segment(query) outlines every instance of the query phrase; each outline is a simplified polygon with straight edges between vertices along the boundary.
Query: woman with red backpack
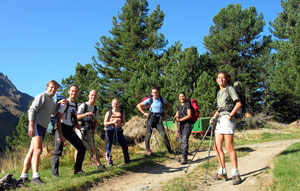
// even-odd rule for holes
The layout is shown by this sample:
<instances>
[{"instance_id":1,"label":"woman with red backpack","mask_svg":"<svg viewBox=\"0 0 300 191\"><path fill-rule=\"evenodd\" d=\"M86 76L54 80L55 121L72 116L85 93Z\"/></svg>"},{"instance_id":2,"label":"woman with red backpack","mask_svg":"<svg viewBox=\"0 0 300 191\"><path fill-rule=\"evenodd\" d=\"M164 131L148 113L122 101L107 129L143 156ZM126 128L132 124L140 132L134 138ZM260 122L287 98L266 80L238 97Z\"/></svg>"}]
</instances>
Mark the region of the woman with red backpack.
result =
<instances>
[{"instance_id":1,"label":"woman with red backpack","mask_svg":"<svg viewBox=\"0 0 300 191\"><path fill-rule=\"evenodd\" d=\"M180 104L177 109L177 111L175 117L174 117L178 124L179 121L179 125L176 131L176 137L179 134L181 146L182 154L182 159L181 164L187 164L188 145L189 139L192 129L192 107L190 102L186 100L186 97L184 92L182 92L179 94L179 98Z\"/></svg>"}]
</instances>

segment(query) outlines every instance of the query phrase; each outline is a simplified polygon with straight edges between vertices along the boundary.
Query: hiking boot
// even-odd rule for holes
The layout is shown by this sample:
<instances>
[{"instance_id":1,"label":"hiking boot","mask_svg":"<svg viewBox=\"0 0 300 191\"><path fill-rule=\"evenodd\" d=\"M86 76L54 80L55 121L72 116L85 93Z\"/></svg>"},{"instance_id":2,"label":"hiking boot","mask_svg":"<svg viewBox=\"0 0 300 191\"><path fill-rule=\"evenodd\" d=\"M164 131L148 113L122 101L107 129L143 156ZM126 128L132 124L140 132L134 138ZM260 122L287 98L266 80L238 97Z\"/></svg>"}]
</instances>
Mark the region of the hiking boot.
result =
<instances>
[{"instance_id":1,"label":"hiking boot","mask_svg":"<svg viewBox=\"0 0 300 191\"><path fill-rule=\"evenodd\" d=\"M105 165L101 164L98 166L97 165L97 169L101 171L105 169Z\"/></svg>"},{"instance_id":2,"label":"hiking boot","mask_svg":"<svg viewBox=\"0 0 300 191\"><path fill-rule=\"evenodd\" d=\"M23 183L27 183L31 181L26 177L27 178L20 178Z\"/></svg>"},{"instance_id":3,"label":"hiking boot","mask_svg":"<svg viewBox=\"0 0 300 191\"><path fill-rule=\"evenodd\" d=\"M44 184L46 183L42 181L40 177L36 178L33 178L31 181L32 184Z\"/></svg>"},{"instance_id":4,"label":"hiking boot","mask_svg":"<svg viewBox=\"0 0 300 191\"><path fill-rule=\"evenodd\" d=\"M74 174L77 175L84 175L86 173L82 170L78 171L75 171Z\"/></svg>"},{"instance_id":5,"label":"hiking boot","mask_svg":"<svg viewBox=\"0 0 300 191\"><path fill-rule=\"evenodd\" d=\"M149 156L152 155L152 151L150 150L145 153Z\"/></svg>"},{"instance_id":6,"label":"hiking boot","mask_svg":"<svg viewBox=\"0 0 300 191\"><path fill-rule=\"evenodd\" d=\"M232 184L235 185L240 184L242 181L240 175L236 175L238 176L233 176L232 179Z\"/></svg>"},{"instance_id":7,"label":"hiking boot","mask_svg":"<svg viewBox=\"0 0 300 191\"><path fill-rule=\"evenodd\" d=\"M188 163L188 160L187 159L183 159L180 163L182 165L184 165Z\"/></svg>"},{"instance_id":8,"label":"hiking boot","mask_svg":"<svg viewBox=\"0 0 300 191\"><path fill-rule=\"evenodd\" d=\"M58 178L60 176L58 174L54 174L53 173L52 178Z\"/></svg>"},{"instance_id":9,"label":"hiking boot","mask_svg":"<svg viewBox=\"0 0 300 191\"><path fill-rule=\"evenodd\" d=\"M222 180L227 181L227 174L221 174L217 173L214 177L213 175L213 179L216 180Z\"/></svg>"}]
</instances>

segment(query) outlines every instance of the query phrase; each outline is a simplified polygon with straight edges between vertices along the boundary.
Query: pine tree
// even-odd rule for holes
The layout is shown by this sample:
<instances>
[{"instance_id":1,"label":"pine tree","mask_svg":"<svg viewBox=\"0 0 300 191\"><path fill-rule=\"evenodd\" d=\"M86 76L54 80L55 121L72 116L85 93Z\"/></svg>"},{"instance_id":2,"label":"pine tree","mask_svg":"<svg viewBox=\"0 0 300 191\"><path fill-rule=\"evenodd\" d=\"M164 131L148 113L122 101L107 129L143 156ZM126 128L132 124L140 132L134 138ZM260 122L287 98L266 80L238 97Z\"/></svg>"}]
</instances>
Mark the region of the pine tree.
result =
<instances>
[{"instance_id":1,"label":"pine tree","mask_svg":"<svg viewBox=\"0 0 300 191\"><path fill-rule=\"evenodd\" d=\"M108 95L119 98L123 96L126 88L135 72L139 72L140 76L134 75L138 78L142 76L142 72L148 67L144 65L149 63L151 59L159 56L156 54L163 50L167 43L163 34L158 34L158 31L161 27L163 23L164 15L159 6L149 15L148 2L145 0L127 0L125 4L122 8L122 12L118 14L118 18L113 17L113 27L111 31L111 37L102 36L99 43L95 44L97 49L99 64L96 59L94 61L101 76ZM155 66L158 71L160 66ZM149 59L145 61L140 58Z\"/></svg>"},{"instance_id":2,"label":"pine tree","mask_svg":"<svg viewBox=\"0 0 300 191\"><path fill-rule=\"evenodd\" d=\"M268 79L269 85L269 92L268 107L273 115L282 122L290 122L300 118L300 69L300 5L300 0L289 0L285 1L281 1L281 3L283 10L271 23L273 35L279 38L272 44L276 50L275 56L276 60L275 66L269 69L270 75Z\"/></svg>"},{"instance_id":3,"label":"pine tree","mask_svg":"<svg viewBox=\"0 0 300 191\"><path fill-rule=\"evenodd\" d=\"M216 102L216 83L214 79L214 76L209 75L204 71L198 79L196 83L194 83L194 91L193 96L197 101L199 106L200 114L203 117L212 116L217 109Z\"/></svg>"},{"instance_id":4,"label":"pine tree","mask_svg":"<svg viewBox=\"0 0 300 191\"><path fill-rule=\"evenodd\" d=\"M24 146L28 147L30 145L31 139L29 135L28 134L28 127L29 123L28 118L28 113L26 112L21 115L17 126L16 129L16 131L14 131L12 137L7 136L6 138L6 142L10 150L11 149L15 149L20 146Z\"/></svg>"},{"instance_id":5,"label":"pine tree","mask_svg":"<svg viewBox=\"0 0 300 191\"><path fill-rule=\"evenodd\" d=\"M96 105L100 108L106 107L104 99L107 97L106 92L103 91L103 84L101 79L98 75L98 73L94 65L90 64L82 65L78 63L75 69L75 73L74 75L70 75L68 78L62 79L62 86L59 91L60 91L60 93L66 97L68 97L68 90L71 85L77 85L79 88L79 94L76 100L77 103L82 103L88 101L88 97L89 91L93 89L97 91L98 93L98 97L95 104ZM103 118L104 112L103 110L98 110L100 115L98 116Z\"/></svg>"},{"instance_id":6,"label":"pine tree","mask_svg":"<svg viewBox=\"0 0 300 191\"><path fill-rule=\"evenodd\" d=\"M235 79L240 81L244 84L247 101L247 110L253 112L256 105L261 102L261 97L262 91L258 91L263 88L263 72L264 60L259 58L270 53L270 49L269 45L271 41L271 36L260 38L260 34L263 30L265 24L262 14L257 14L255 7L249 7L249 9L242 10L240 3L235 5L231 4L228 7L221 9L219 13L213 19L214 24L210 29L209 35L204 37L204 44L209 53L212 57L213 62L216 64L219 71L226 71L232 74L235 78Z\"/></svg>"}]
</instances>

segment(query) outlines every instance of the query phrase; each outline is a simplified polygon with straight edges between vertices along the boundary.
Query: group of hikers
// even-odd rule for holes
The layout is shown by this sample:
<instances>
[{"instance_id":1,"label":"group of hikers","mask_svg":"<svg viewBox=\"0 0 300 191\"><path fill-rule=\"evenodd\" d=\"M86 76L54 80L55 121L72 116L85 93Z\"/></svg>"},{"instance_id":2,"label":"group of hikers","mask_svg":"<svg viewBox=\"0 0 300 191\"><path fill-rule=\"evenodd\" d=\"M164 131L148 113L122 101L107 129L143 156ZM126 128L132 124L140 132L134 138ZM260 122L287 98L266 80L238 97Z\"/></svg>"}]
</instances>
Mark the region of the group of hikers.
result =
<instances>
[{"instance_id":1,"label":"group of hikers","mask_svg":"<svg viewBox=\"0 0 300 191\"><path fill-rule=\"evenodd\" d=\"M20 178L23 182L29 182L28 173L31 166L32 170L32 178L31 183L36 184L44 184L40 177L38 171L40 156L43 150L42 145L51 116L55 116L57 128L54 130L55 138L55 145L51 163L52 173L53 178L59 177L59 159L62 155L65 140L67 140L76 148L76 152L74 170L74 174L84 174L82 166L86 150L90 151L91 155L99 170L103 170L106 167L100 162L95 144L94 135L98 122L98 110L95 104L97 97L97 90L90 90L88 97L88 101L79 105L75 101L79 93L79 88L75 85L70 86L68 90L68 98L59 100L55 103L53 99L58 89L59 84L56 81L52 80L47 83L46 92L37 95L31 105L28 111L28 117L29 121L28 134L31 138L30 147L24 161L22 173ZM218 108L214 115L210 121L210 125L215 124L215 141L214 148L216 151L220 167L214 178L216 180L228 180L225 165L225 156L222 147L224 140L233 166L232 175L232 181L233 185L241 183L241 178L238 170L236 153L233 144L233 140L235 127L234 116L242 104L234 88L230 85L232 81L232 76L225 72L219 72L216 76L216 81L220 88L217 95L217 102ZM152 151L150 148L150 140L154 127L159 132L167 149L170 154L174 154L163 125L163 115L168 114L169 105L168 101L159 95L159 88L155 87L151 89L151 96L150 96L137 105L137 109L147 118L146 126L145 144L146 154L151 155ZM108 167L113 165L111 153L113 141L115 138L118 144L122 147L125 165L131 162L128 151L128 145L123 133L122 126L126 125L124 113L119 108L119 104L117 99L113 99L111 102L112 109L106 112L104 120L106 147L106 152L105 156ZM182 155L182 160L179 162L183 165L188 163L188 156L189 138L192 131L192 107L184 92L181 92L178 97L180 104L177 109L174 119L178 125L176 132L180 139ZM148 106L148 111L143 110L146 105Z\"/></svg>"}]
</instances>

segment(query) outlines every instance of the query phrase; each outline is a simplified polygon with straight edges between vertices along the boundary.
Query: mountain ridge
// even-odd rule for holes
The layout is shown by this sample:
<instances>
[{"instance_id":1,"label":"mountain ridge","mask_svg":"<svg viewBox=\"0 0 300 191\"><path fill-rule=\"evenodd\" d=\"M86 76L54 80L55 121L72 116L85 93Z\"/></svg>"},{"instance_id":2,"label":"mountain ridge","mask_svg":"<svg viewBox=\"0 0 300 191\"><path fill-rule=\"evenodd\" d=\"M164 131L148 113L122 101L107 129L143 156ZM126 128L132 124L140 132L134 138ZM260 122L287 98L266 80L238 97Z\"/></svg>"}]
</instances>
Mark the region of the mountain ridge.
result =
<instances>
[{"instance_id":1,"label":"mountain ridge","mask_svg":"<svg viewBox=\"0 0 300 191\"><path fill-rule=\"evenodd\" d=\"M28 108L27 108L29 104L33 99L33 97L25 93L18 91L14 84L10 81L7 75L4 75L1 71L0 73L0 122L1 120L0 127L0 152L4 148L6 144L5 139L6 136L12 136L13 132L15 130L19 120L19 118L21 114L26 112Z\"/></svg>"}]
</instances>

